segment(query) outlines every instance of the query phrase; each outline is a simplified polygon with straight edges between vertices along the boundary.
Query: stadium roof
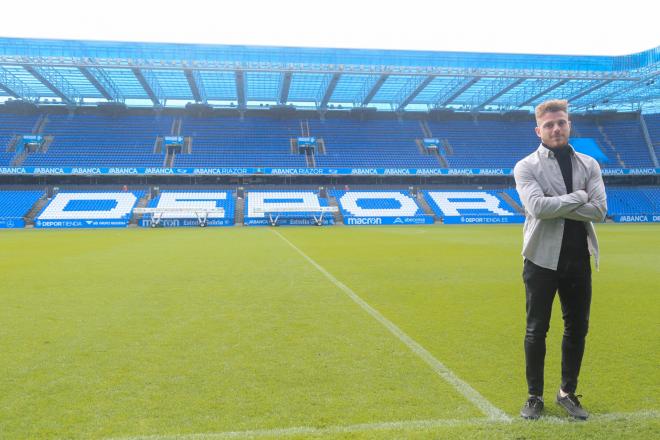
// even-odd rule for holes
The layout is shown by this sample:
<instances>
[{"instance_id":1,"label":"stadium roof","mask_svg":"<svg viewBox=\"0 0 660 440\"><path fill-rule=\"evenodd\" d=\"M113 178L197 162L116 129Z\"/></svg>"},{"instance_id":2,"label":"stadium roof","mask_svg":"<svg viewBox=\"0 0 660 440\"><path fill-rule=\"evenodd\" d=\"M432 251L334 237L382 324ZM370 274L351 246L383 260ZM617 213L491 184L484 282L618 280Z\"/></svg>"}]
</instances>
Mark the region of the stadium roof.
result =
<instances>
[{"instance_id":1,"label":"stadium roof","mask_svg":"<svg viewBox=\"0 0 660 440\"><path fill-rule=\"evenodd\" d=\"M290 105L300 109L327 111L371 107L386 111L428 111L436 109L496 112L533 109L535 104L551 98L564 98L570 100L572 111L580 112L612 110L660 113L660 46L640 53L622 56L521 55L484 53L376 50L110 42L0 38L0 100L16 99L30 102L74 106L113 102L123 103L130 107L182 107L189 103L203 103L214 107L244 109Z\"/></svg>"}]
</instances>

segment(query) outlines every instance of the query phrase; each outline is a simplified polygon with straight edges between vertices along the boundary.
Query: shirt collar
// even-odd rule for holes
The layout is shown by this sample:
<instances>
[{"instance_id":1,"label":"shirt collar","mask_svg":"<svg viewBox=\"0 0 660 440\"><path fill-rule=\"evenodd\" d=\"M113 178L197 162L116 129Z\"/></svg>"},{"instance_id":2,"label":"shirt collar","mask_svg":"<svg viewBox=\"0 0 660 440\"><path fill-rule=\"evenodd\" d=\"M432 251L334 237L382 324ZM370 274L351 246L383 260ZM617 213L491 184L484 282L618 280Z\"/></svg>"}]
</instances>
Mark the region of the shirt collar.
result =
<instances>
[{"instance_id":1,"label":"shirt collar","mask_svg":"<svg viewBox=\"0 0 660 440\"><path fill-rule=\"evenodd\" d=\"M537 152L546 157L555 157L555 153L548 147L547 147L542 143L540 143ZM568 144L567 147L568 148L571 155L574 155L575 151L572 145Z\"/></svg>"}]
</instances>

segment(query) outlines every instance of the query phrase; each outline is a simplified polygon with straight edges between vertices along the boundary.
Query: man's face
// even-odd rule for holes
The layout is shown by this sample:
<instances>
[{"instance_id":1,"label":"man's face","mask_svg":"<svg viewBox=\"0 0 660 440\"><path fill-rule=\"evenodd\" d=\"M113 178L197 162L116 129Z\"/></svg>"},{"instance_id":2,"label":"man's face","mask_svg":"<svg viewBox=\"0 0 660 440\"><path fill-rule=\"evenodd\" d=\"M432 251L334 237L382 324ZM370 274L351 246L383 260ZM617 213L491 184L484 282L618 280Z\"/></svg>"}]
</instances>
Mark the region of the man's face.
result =
<instances>
[{"instance_id":1,"label":"man's face","mask_svg":"<svg viewBox=\"0 0 660 440\"><path fill-rule=\"evenodd\" d=\"M568 144L571 128L567 113L563 111L557 111L555 112L547 112L540 117L537 121L538 126L535 129L536 134L539 136L544 144L551 148L556 148Z\"/></svg>"}]
</instances>

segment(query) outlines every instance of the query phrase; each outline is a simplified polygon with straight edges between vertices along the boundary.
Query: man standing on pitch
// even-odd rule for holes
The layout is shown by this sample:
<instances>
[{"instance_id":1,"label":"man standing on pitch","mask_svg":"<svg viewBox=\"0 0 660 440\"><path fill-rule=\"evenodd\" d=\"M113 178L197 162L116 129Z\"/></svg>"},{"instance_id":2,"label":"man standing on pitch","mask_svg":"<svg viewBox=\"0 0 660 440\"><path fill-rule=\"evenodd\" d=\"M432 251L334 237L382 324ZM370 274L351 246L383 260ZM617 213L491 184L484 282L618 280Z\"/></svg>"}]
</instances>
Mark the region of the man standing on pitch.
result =
<instances>
[{"instance_id":1,"label":"man standing on pitch","mask_svg":"<svg viewBox=\"0 0 660 440\"><path fill-rule=\"evenodd\" d=\"M607 209L605 191L600 168L594 158L577 152L568 144L571 128L567 100L550 100L536 107L536 132L542 143L534 152L517 163L514 169L516 187L525 209L523 252L524 260L523 277L526 294L526 331L524 343L529 397L521 411L521 417L528 419L539 419L543 407L545 342L555 293L559 293L564 323L564 331L562 343L561 385L557 395L557 403L565 409L570 416L585 420L589 415L582 407L575 393L587 335L592 291L590 255L594 256L595 263L598 268L598 243L592 222L604 222Z\"/></svg>"}]
</instances>

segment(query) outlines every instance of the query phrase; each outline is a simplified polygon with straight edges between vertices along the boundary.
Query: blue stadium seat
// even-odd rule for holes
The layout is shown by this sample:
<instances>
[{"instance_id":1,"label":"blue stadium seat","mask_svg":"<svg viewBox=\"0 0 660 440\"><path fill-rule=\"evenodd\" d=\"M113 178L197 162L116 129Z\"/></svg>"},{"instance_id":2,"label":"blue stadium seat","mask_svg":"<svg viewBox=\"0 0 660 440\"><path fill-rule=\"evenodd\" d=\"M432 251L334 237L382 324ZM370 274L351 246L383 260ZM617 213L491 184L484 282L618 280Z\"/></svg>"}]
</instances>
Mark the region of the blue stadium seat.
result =
<instances>
[{"instance_id":1,"label":"blue stadium seat","mask_svg":"<svg viewBox=\"0 0 660 440\"><path fill-rule=\"evenodd\" d=\"M316 164L320 167L341 167L354 168L358 167L379 168L436 168L441 166L436 156L421 153L414 140L423 138L423 132L418 121L388 121L384 120L364 121L359 121L348 119L329 119L324 121L316 120L309 120L310 135L324 139L326 154L316 154Z\"/></svg>"},{"instance_id":2,"label":"blue stadium seat","mask_svg":"<svg viewBox=\"0 0 660 440\"><path fill-rule=\"evenodd\" d=\"M199 212L204 209L199 206L211 206L215 209L222 209L223 212L214 212L208 213L208 219L226 219L230 221L230 225L234 223L235 207L235 202L232 191L198 190L164 190L157 197L149 201L147 208L177 208L177 211L160 213L160 217L164 219L196 219ZM146 214L144 218L151 219L154 214ZM190 207L190 211L178 211L178 209L186 209Z\"/></svg>"},{"instance_id":3,"label":"blue stadium seat","mask_svg":"<svg viewBox=\"0 0 660 440\"><path fill-rule=\"evenodd\" d=\"M628 168L653 166L647 145L642 133L641 125L637 119L612 120L606 119L599 121L591 119L580 118L573 121L573 132L579 134L580 137L589 137L595 139L599 145L602 152L608 156L610 162L603 167L619 167Z\"/></svg>"},{"instance_id":4,"label":"blue stadium seat","mask_svg":"<svg viewBox=\"0 0 660 440\"><path fill-rule=\"evenodd\" d=\"M348 217L407 217L424 216L423 211L409 191L401 190L362 191L358 190L351 191L335 190L330 190L329 194L336 198L343 216Z\"/></svg>"},{"instance_id":5,"label":"blue stadium seat","mask_svg":"<svg viewBox=\"0 0 660 440\"><path fill-rule=\"evenodd\" d=\"M307 120L274 118L269 116L233 117L198 117L184 116L182 120L180 136L192 138L191 153L176 153L174 167L288 167L303 168L308 166L305 156L291 150L291 140L303 135L302 126L310 128L308 134L324 141L325 150L314 154L315 166L327 168L438 168L443 163L438 156L420 151L416 141L426 136L419 120L358 120L345 117ZM7 148L13 136L31 133L38 119L45 118L41 135L55 138L45 153L31 153L22 163L26 166L91 167L159 167L164 165L165 153L154 153L156 137L170 135L176 118L168 115L157 116L43 115L20 116L0 113L0 166L10 165L16 154ZM458 119L426 122L432 136L441 140L440 153L451 168L512 168L516 162L534 150L540 141L534 132L534 120L512 121L503 119L472 120ZM573 119L573 137L592 138L609 160L608 167L652 167L653 163L637 115L598 119L578 116ZM645 119L653 147L660 153L660 116L648 115Z\"/></svg>"},{"instance_id":6,"label":"blue stadium seat","mask_svg":"<svg viewBox=\"0 0 660 440\"><path fill-rule=\"evenodd\" d=\"M608 216L623 215L660 215L660 188L648 187L625 188L619 187L608 187L606 190L608 201Z\"/></svg>"},{"instance_id":7,"label":"blue stadium seat","mask_svg":"<svg viewBox=\"0 0 660 440\"><path fill-rule=\"evenodd\" d=\"M0 218L9 219L19 219L26 215L32 207L43 195L45 191L0 191Z\"/></svg>"},{"instance_id":8,"label":"blue stadium seat","mask_svg":"<svg viewBox=\"0 0 660 440\"><path fill-rule=\"evenodd\" d=\"M145 191L118 192L114 191L63 191L56 194L35 219L38 220L129 220L132 214L132 210L140 198L145 195Z\"/></svg>"},{"instance_id":9,"label":"blue stadium seat","mask_svg":"<svg viewBox=\"0 0 660 440\"><path fill-rule=\"evenodd\" d=\"M182 136L190 136L193 140L191 154L180 154L176 156L174 164L179 167L307 167L304 155L291 152L290 139L300 136L300 122L296 120L282 120L264 117L247 117L242 120L236 117L212 118L204 118L184 117L182 124Z\"/></svg>"},{"instance_id":10,"label":"blue stadium seat","mask_svg":"<svg viewBox=\"0 0 660 440\"><path fill-rule=\"evenodd\" d=\"M156 137L169 135L173 121L173 117L133 116L109 117L93 115L78 115L71 117L63 115L49 115L47 123L43 131L43 135L52 135L54 139L47 152L30 154L22 164L25 166L112 167L159 167L163 165L165 155L153 153Z\"/></svg>"},{"instance_id":11,"label":"blue stadium seat","mask_svg":"<svg viewBox=\"0 0 660 440\"><path fill-rule=\"evenodd\" d=\"M308 190L261 190L257 191L249 191L246 195L244 213L244 220L246 224L256 221L266 221L276 217L297 218L306 218L311 219L315 216L318 216L322 207L328 207L328 199L320 197L318 191Z\"/></svg>"}]
</instances>

